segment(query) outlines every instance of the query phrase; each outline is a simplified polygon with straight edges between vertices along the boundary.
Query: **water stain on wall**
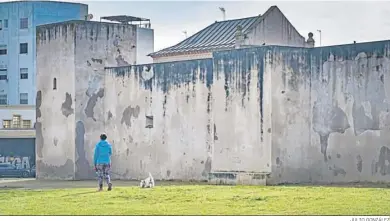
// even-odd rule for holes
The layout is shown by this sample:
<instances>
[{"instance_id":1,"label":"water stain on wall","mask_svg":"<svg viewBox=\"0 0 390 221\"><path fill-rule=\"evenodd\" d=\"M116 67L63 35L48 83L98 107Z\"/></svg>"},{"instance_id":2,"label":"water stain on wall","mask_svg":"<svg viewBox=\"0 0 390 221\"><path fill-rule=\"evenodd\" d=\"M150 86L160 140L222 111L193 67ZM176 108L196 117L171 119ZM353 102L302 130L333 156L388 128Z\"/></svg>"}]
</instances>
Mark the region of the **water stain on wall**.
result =
<instances>
[{"instance_id":1,"label":"water stain on wall","mask_svg":"<svg viewBox=\"0 0 390 221\"><path fill-rule=\"evenodd\" d=\"M88 118L92 118L95 122L96 120L94 116L94 108L96 105L98 98L103 98L104 96L104 88L101 88L97 93L93 93L90 97L89 95L89 101L88 99L87 105L84 111L87 117ZM87 93L86 93L87 95L89 94Z\"/></svg>"},{"instance_id":2,"label":"water stain on wall","mask_svg":"<svg viewBox=\"0 0 390 221\"><path fill-rule=\"evenodd\" d=\"M85 127L83 122L79 120L76 124L76 129L75 127L76 133L75 141L76 153L76 168L75 175L76 179L81 178L85 179L88 178L94 178L92 168L87 159L85 147Z\"/></svg>"},{"instance_id":3,"label":"water stain on wall","mask_svg":"<svg viewBox=\"0 0 390 221\"><path fill-rule=\"evenodd\" d=\"M336 106L322 105L319 101L315 101L313 108L313 130L320 135L321 152L324 156L324 161L328 161L327 157L328 139L331 133L344 133L350 126L348 119L344 111L340 107Z\"/></svg>"},{"instance_id":4,"label":"water stain on wall","mask_svg":"<svg viewBox=\"0 0 390 221\"><path fill-rule=\"evenodd\" d=\"M363 166L363 161L361 156L359 154L356 158L357 162L357 169L361 174Z\"/></svg>"},{"instance_id":5,"label":"water stain on wall","mask_svg":"<svg viewBox=\"0 0 390 221\"><path fill-rule=\"evenodd\" d=\"M39 158L42 158L43 156L44 140L42 128L42 123L40 122L36 122L35 126L36 134L36 152Z\"/></svg>"},{"instance_id":6,"label":"water stain on wall","mask_svg":"<svg viewBox=\"0 0 390 221\"><path fill-rule=\"evenodd\" d=\"M390 175L390 149L387 147L386 146L382 146L379 153L379 157L378 162L375 163L375 167L374 171L375 173L379 172L382 176L389 175Z\"/></svg>"},{"instance_id":7,"label":"water stain on wall","mask_svg":"<svg viewBox=\"0 0 390 221\"><path fill-rule=\"evenodd\" d=\"M340 175L345 176L346 176L346 171L343 169L334 165L332 171L333 171L333 175L336 176Z\"/></svg>"},{"instance_id":8,"label":"water stain on wall","mask_svg":"<svg viewBox=\"0 0 390 221\"><path fill-rule=\"evenodd\" d=\"M37 160L37 161L36 165L38 178L46 178L48 179L53 178L58 179L58 178L66 180L72 180L75 178L74 175L74 163L72 160L68 159L65 163L65 164L60 166L50 165L47 164L41 160Z\"/></svg>"},{"instance_id":9,"label":"water stain on wall","mask_svg":"<svg viewBox=\"0 0 390 221\"><path fill-rule=\"evenodd\" d=\"M37 91L36 100L36 118L40 118L41 116L41 110L40 110L42 102L42 93L39 89L39 91Z\"/></svg>"},{"instance_id":10,"label":"water stain on wall","mask_svg":"<svg viewBox=\"0 0 390 221\"><path fill-rule=\"evenodd\" d=\"M65 96L66 97L64 102L62 104L61 108L62 114L66 117L67 117L74 113L74 109L72 107L72 99L70 94L68 93L66 93Z\"/></svg>"},{"instance_id":11,"label":"water stain on wall","mask_svg":"<svg viewBox=\"0 0 390 221\"><path fill-rule=\"evenodd\" d=\"M211 171L212 158L210 157L208 157L205 164L204 165L204 169L202 173L202 176L207 177Z\"/></svg>"},{"instance_id":12,"label":"water stain on wall","mask_svg":"<svg viewBox=\"0 0 390 221\"><path fill-rule=\"evenodd\" d=\"M58 144L58 138L54 137L53 142L54 146L57 146Z\"/></svg>"},{"instance_id":13,"label":"water stain on wall","mask_svg":"<svg viewBox=\"0 0 390 221\"><path fill-rule=\"evenodd\" d=\"M132 108L131 105L127 107L126 107L122 115L121 124L125 123L127 125L125 126L131 127L131 117L138 118L140 111L140 107L137 105L136 107Z\"/></svg>"},{"instance_id":14,"label":"water stain on wall","mask_svg":"<svg viewBox=\"0 0 390 221\"><path fill-rule=\"evenodd\" d=\"M107 117L109 121L113 116L111 112L112 111L108 111L108 116Z\"/></svg>"},{"instance_id":15,"label":"water stain on wall","mask_svg":"<svg viewBox=\"0 0 390 221\"><path fill-rule=\"evenodd\" d=\"M379 111L376 110L374 105L370 107L372 107L371 114L372 112L372 118L366 115L364 107L362 105L358 105L355 101L353 104L352 111L353 120L354 128L355 135L359 135L368 130L379 130Z\"/></svg>"}]
</instances>

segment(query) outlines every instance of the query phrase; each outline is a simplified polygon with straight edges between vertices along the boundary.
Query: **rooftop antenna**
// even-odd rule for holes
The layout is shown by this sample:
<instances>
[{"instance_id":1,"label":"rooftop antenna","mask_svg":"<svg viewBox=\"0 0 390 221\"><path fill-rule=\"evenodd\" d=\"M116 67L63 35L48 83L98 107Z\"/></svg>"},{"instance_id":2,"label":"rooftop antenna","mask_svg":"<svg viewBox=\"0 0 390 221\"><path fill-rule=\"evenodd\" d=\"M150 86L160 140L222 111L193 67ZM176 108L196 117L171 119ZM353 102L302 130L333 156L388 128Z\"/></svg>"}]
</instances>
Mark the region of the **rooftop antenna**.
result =
<instances>
[{"instance_id":1,"label":"rooftop antenna","mask_svg":"<svg viewBox=\"0 0 390 221\"><path fill-rule=\"evenodd\" d=\"M219 7L219 8L223 15L223 21L227 20L226 19L226 11L224 7Z\"/></svg>"},{"instance_id":2,"label":"rooftop antenna","mask_svg":"<svg viewBox=\"0 0 390 221\"><path fill-rule=\"evenodd\" d=\"M185 36L186 39L187 37L187 31L183 31L183 32Z\"/></svg>"},{"instance_id":3,"label":"rooftop antenna","mask_svg":"<svg viewBox=\"0 0 390 221\"><path fill-rule=\"evenodd\" d=\"M318 33L319 31L320 39L320 46L322 46L322 30L317 30Z\"/></svg>"}]
</instances>

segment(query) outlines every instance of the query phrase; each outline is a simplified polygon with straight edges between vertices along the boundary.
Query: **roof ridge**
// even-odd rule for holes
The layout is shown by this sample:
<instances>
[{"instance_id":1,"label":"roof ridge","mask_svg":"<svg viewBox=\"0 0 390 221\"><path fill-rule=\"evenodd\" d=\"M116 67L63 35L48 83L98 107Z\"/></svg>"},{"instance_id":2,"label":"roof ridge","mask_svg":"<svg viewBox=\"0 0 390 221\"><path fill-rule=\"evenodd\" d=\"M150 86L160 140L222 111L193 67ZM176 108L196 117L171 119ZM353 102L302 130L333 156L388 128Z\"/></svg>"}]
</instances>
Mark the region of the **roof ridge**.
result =
<instances>
[{"instance_id":1,"label":"roof ridge","mask_svg":"<svg viewBox=\"0 0 390 221\"><path fill-rule=\"evenodd\" d=\"M251 19L257 17L261 17L261 15L256 15L258 16L253 16L241 18L233 19L226 20L220 21L216 21L213 23L220 23L232 21L242 20L247 19Z\"/></svg>"}]
</instances>

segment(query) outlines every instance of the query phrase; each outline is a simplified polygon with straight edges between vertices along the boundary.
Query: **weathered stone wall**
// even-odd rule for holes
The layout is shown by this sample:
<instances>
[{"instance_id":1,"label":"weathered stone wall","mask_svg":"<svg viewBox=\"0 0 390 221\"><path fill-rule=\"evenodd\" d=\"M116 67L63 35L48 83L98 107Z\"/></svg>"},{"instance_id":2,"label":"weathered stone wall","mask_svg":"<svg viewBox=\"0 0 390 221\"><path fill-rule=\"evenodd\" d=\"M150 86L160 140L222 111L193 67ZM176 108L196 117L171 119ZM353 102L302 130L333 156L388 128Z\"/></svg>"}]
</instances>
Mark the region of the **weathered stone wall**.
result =
<instances>
[{"instance_id":1,"label":"weathered stone wall","mask_svg":"<svg viewBox=\"0 0 390 221\"><path fill-rule=\"evenodd\" d=\"M272 75L272 176L269 183L301 183L305 182L316 183L361 182L390 182L390 166L389 93L389 86L390 68L389 55L390 41L317 48L307 50L288 48L272 47L267 54L265 61L265 70L264 75Z\"/></svg>"},{"instance_id":2,"label":"weathered stone wall","mask_svg":"<svg viewBox=\"0 0 390 221\"><path fill-rule=\"evenodd\" d=\"M75 55L62 54L75 61L71 62L38 54L43 67L38 67L39 91L37 103L37 161L41 163L38 177L87 179L94 177L92 157L94 146L101 132L105 131L113 147L113 178L128 179L138 179L150 172L158 179L205 180L210 171L272 172L267 183L301 183L362 182L390 182L390 139L388 102L389 90L389 41L318 48L297 48L270 46L236 50L214 53L213 58L146 65L115 67L134 61L135 53L129 46L133 39L118 41L114 39L97 37L100 46L84 33L105 33L111 31L80 26L74 37L85 40L76 41L76 47L65 40L38 45L43 52L54 54L58 43ZM57 90L50 89L53 76L63 79L70 73L74 74L61 81ZM134 36L131 29L116 29L128 36ZM74 95L76 100L74 107L69 105L69 97Z\"/></svg>"},{"instance_id":3,"label":"weathered stone wall","mask_svg":"<svg viewBox=\"0 0 390 221\"><path fill-rule=\"evenodd\" d=\"M235 64L214 64L220 66L213 74L213 63L211 59L200 60L107 69L105 84L106 94L104 98L105 129L108 133L109 139L114 144L113 171L116 178L127 179L142 178L150 172L158 179L201 180L205 180L211 170L230 170L263 172L270 169L270 152L265 151L262 147L263 139L259 136L261 128L260 123L258 79L257 64L254 59L246 68L253 69L253 75L245 75L247 91L253 90L252 95L248 92L246 96L240 96L243 91L237 89L237 85L242 81L241 74L235 75L234 71L240 71L240 67ZM225 77L224 70L228 69L232 72Z\"/></svg>"},{"instance_id":4,"label":"weathered stone wall","mask_svg":"<svg viewBox=\"0 0 390 221\"><path fill-rule=\"evenodd\" d=\"M229 57L221 57L213 63L212 59L112 68L107 68L105 75L95 74L95 84L78 83L80 92L76 99L93 103L93 118L84 116L76 124L76 151L79 156L76 165L78 178L89 178L93 177L92 164L93 146L98 140L99 132L106 131L114 149L112 170L114 178L127 179L137 179L146 176L149 171L158 179L205 180L211 170L265 172L271 169L270 149L271 135L262 133L271 125L264 125L260 119L270 115L259 101L270 102L270 97L263 98L262 82L262 55L242 50ZM244 65L232 62L236 56L251 59ZM95 98L88 98L85 91L95 89ZM81 116L88 112L89 108L83 107L76 110L76 115L82 110ZM80 152L83 157L81 161Z\"/></svg>"},{"instance_id":5,"label":"weathered stone wall","mask_svg":"<svg viewBox=\"0 0 390 221\"><path fill-rule=\"evenodd\" d=\"M104 100L107 99L106 94L109 93L110 87L106 88L105 81L105 71L104 67L111 67L126 66L132 64L136 61L136 43L136 26L94 22L89 24L84 22L77 26L76 32L77 36L75 52L76 57L75 62L75 94L76 98L75 109L76 131L75 140L76 158L75 175L76 179L94 178L96 176L93 170L92 156L95 145L99 140L100 133L105 132L104 126L105 122L104 105Z\"/></svg>"}]
</instances>

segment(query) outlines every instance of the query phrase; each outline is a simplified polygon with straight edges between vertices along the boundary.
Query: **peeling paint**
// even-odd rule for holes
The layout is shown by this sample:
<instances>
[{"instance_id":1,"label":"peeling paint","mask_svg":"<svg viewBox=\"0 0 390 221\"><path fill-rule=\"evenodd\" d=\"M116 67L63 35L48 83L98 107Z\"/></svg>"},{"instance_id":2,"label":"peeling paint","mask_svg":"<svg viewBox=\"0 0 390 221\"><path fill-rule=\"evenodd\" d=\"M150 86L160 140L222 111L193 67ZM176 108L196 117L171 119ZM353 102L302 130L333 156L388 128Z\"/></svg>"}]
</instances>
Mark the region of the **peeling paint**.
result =
<instances>
[{"instance_id":1,"label":"peeling paint","mask_svg":"<svg viewBox=\"0 0 390 221\"><path fill-rule=\"evenodd\" d=\"M55 146L57 146L58 142L58 138L55 137L53 140L54 147Z\"/></svg>"},{"instance_id":2,"label":"peeling paint","mask_svg":"<svg viewBox=\"0 0 390 221\"><path fill-rule=\"evenodd\" d=\"M108 114L107 119L110 120L113 116L111 112L112 111L108 111Z\"/></svg>"},{"instance_id":3,"label":"peeling paint","mask_svg":"<svg viewBox=\"0 0 390 221\"><path fill-rule=\"evenodd\" d=\"M122 55L118 55L116 58L117 66L127 66L130 64L126 61L125 61Z\"/></svg>"},{"instance_id":4,"label":"peeling paint","mask_svg":"<svg viewBox=\"0 0 390 221\"><path fill-rule=\"evenodd\" d=\"M346 171L344 169L337 167L334 165L333 169L332 169L334 177L335 176L339 176L337 175L346 176Z\"/></svg>"},{"instance_id":5,"label":"peeling paint","mask_svg":"<svg viewBox=\"0 0 390 221\"><path fill-rule=\"evenodd\" d=\"M41 108L42 100L42 93L39 89L37 92L36 99L36 117L37 119L41 117L42 116L40 108Z\"/></svg>"},{"instance_id":6,"label":"peeling paint","mask_svg":"<svg viewBox=\"0 0 390 221\"><path fill-rule=\"evenodd\" d=\"M361 174L363 166L363 161L361 156L359 154L356 158L357 162L357 169Z\"/></svg>"},{"instance_id":7,"label":"peeling paint","mask_svg":"<svg viewBox=\"0 0 390 221\"><path fill-rule=\"evenodd\" d=\"M92 118L95 122L96 120L94 116L94 109L96 105L98 98L103 98L104 96L104 88L101 88L97 93L93 93L92 96L90 96L85 109L85 113L88 118Z\"/></svg>"},{"instance_id":8,"label":"peeling paint","mask_svg":"<svg viewBox=\"0 0 390 221\"><path fill-rule=\"evenodd\" d=\"M260 170L272 170L272 182L327 182L357 180L369 177L366 168L367 162L372 162L372 180L377 181L389 180L382 174L389 174L387 155L388 150L383 147L376 159L365 150L373 143L386 145L386 119L388 115L386 91L388 66L382 59L388 59L387 44L382 44L327 47L309 49L272 46L227 51L214 53L212 59L205 59L111 68L106 69L108 74L96 80L97 84L91 85L88 93L82 93L87 82L77 83L78 102L75 106L76 124L76 145L78 172L76 177L89 176L90 147L95 131L108 130L115 133L112 138L116 145L115 161L122 162L130 160L136 164L135 169L124 162L118 169L123 178L134 177L149 170L162 178L186 179L190 178L203 179L211 172L211 162L214 169L218 169L217 161L227 161L223 166L234 168L250 167ZM128 54L124 54L123 40L118 37L114 41L114 33L106 32L103 37L110 39L108 48L109 57L93 54L78 60L83 69L88 69L88 80L92 72L85 60L93 66L110 62L112 66L128 65ZM383 57L374 60L369 60L371 50ZM87 79L87 73L77 74L79 80ZM104 117L95 120L94 113ZM95 76L103 76L99 68ZM147 129L143 128L146 113ZM148 124L153 117L155 126ZM356 56L360 49L366 52ZM37 124L37 140L39 135L39 124ZM103 102L97 106L98 98ZM89 30L85 36L91 37ZM95 122L86 119L91 117ZM93 32L93 38L98 34ZM382 130L372 132L367 130Z\"/></svg>"},{"instance_id":9,"label":"peeling paint","mask_svg":"<svg viewBox=\"0 0 390 221\"><path fill-rule=\"evenodd\" d=\"M66 93L65 96L66 97L64 102L62 104L61 108L62 114L66 117L67 117L74 113L74 109L72 107L72 99L70 94L68 93Z\"/></svg>"},{"instance_id":10,"label":"peeling paint","mask_svg":"<svg viewBox=\"0 0 390 221\"><path fill-rule=\"evenodd\" d=\"M75 179L74 174L74 163L72 160L68 159L65 163L65 164L61 166L57 166L45 164L42 160L37 160L36 166L37 174L37 178L40 179L58 179L69 180L73 180Z\"/></svg>"},{"instance_id":11,"label":"peeling paint","mask_svg":"<svg viewBox=\"0 0 390 221\"><path fill-rule=\"evenodd\" d=\"M85 179L90 178L94 178L94 174L92 169L92 165L88 162L87 157L87 153L88 153L85 148L85 127L83 122L79 120L76 124L76 130L75 128L76 134L75 140L76 154L76 168L75 175L76 179L82 178ZM93 150L94 147L89 147Z\"/></svg>"},{"instance_id":12,"label":"peeling paint","mask_svg":"<svg viewBox=\"0 0 390 221\"><path fill-rule=\"evenodd\" d=\"M379 158L377 164L376 162L376 167L375 171L377 171L383 176L390 175L390 150L388 147L384 146L382 146L379 153Z\"/></svg>"},{"instance_id":13,"label":"peeling paint","mask_svg":"<svg viewBox=\"0 0 390 221\"><path fill-rule=\"evenodd\" d=\"M211 167L212 159L211 157L208 157L205 164L204 165L204 169L202 173L202 176L207 177L211 171Z\"/></svg>"},{"instance_id":14,"label":"peeling paint","mask_svg":"<svg viewBox=\"0 0 390 221\"><path fill-rule=\"evenodd\" d=\"M35 123L36 137L36 152L38 157L41 158L43 157L44 139L43 135L42 126L41 122L37 122Z\"/></svg>"},{"instance_id":15,"label":"peeling paint","mask_svg":"<svg viewBox=\"0 0 390 221\"><path fill-rule=\"evenodd\" d=\"M124 110L122 115L121 124L125 123L127 125L125 126L131 127L131 117L138 118L140 111L140 107L138 105L134 108L133 108L130 106L129 106Z\"/></svg>"},{"instance_id":16,"label":"peeling paint","mask_svg":"<svg viewBox=\"0 0 390 221\"><path fill-rule=\"evenodd\" d=\"M101 59L92 58L92 60L91 58L92 62L98 63L101 64L103 63L103 60Z\"/></svg>"},{"instance_id":17,"label":"peeling paint","mask_svg":"<svg viewBox=\"0 0 390 221\"><path fill-rule=\"evenodd\" d=\"M327 152L329 135L332 133L343 133L350 127L347 116L344 111L340 108L336 106L333 107L329 106L320 106L319 102L315 100L313 108L313 130L319 134L320 138L321 148L321 152L324 156L324 160L327 161Z\"/></svg>"}]
</instances>

